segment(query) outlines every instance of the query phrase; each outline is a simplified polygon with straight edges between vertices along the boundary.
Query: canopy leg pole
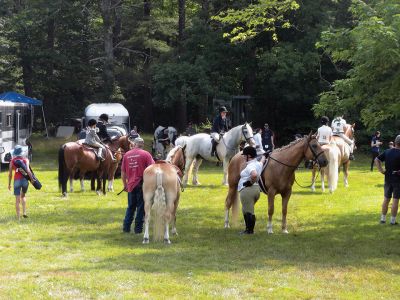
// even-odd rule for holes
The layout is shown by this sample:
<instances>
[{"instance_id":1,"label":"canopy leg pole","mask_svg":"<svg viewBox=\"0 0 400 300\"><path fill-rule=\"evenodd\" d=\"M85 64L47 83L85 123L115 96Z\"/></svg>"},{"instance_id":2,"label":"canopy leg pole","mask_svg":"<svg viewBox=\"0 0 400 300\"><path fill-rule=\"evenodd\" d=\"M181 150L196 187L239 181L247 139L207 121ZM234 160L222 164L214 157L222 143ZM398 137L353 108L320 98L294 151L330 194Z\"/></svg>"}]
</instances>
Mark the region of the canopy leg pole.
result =
<instances>
[{"instance_id":1,"label":"canopy leg pole","mask_svg":"<svg viewBox=\"0 0 400 300\"><path fill-rule=\"evenodd\" d=\"M47 139L49 138L47 126L45 116L43 105L41 106L42 108L42 114L45 127L45 128Z\"/></svg>"}]
</instances>

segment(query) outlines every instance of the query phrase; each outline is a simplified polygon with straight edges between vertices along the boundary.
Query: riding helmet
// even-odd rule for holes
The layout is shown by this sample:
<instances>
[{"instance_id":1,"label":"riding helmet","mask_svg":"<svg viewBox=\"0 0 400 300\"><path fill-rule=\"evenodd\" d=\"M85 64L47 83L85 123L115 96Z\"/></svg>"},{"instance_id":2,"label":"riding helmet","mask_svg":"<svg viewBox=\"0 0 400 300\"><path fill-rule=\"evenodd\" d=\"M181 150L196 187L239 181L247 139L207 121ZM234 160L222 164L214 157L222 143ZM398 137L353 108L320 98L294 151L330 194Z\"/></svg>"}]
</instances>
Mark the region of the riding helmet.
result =
<instances>
[{"instance_id":1,"label":"riding helmet","mask_svg":"<svg viewBox=\"0 0 400 300\"><path fill-rule=\"evenodd\" d=\"M257 152L255 148L250 146L248 146L243 149L242 155L247 155L253 158L255 158L257 156Z\"/></svg>"},{"instance_id":2,"label":"riding helmet","mask_svg":"<svg viewBox=\"0 0 400 300\"><path fill-rule=\"evenodd\" d=\"M323 116L321 119L321 123L324 125L328 124L329 122L329 118L327 116Z\"/></svg>"},{"instance_id":3,"label":"riding helmet","mask_svg":"<svg viewBox=\"0 0 400 300\"><path fill-rule=\"evenodd\" d=\"M93 126L97 124L97 121L94 119L90 119L88 122L88 126Z\"/></svg>"},{"instance_id":4,"label":"riding helmet","mask_svg":"<svg viewBox=\"0 0 400 300\"><path fill-rule=\"evenodd\" d=\"M100 120L104 120L102 121L108 122L109 117L108 114L103 113L103 115L102 113L99 117Z\"/></svg>"},{"instance_id":5,"label":"riding helmet","mask_svg":"<svg viewBox=\"0 0 400 300\"><path fill-rule=\"evenodd\" d=\"M222 112L228 112L227 108L225 106L221 106L219 109L220 114Z\"/></svg>"}]
</instances>

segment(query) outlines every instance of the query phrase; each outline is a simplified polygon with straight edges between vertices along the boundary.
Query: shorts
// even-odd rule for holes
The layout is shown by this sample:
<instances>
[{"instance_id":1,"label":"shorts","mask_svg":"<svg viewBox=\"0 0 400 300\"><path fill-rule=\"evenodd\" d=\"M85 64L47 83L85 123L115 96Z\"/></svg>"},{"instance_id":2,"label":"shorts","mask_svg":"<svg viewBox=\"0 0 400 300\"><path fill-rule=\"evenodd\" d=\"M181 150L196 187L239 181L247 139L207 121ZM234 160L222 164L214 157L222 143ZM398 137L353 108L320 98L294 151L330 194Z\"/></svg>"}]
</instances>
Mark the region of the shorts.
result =
<instances>
[{"instance_id":1,"label":"shorts","mask_svg":"<svg viewBox=\"0 0 400 300\"><path fill-rule=\"evenodd\" d=\"M400 197L400 183L386 183L385 181L384 188L384 196L389 199L393 197L395 199L399 199Z\"/></svg>"},{"instance_id":2,"label":"shorts","mask_svg":"<svg viewBox=\"0 0 400 300\"><path fill-rule=\"evenodd\" d=\"M19 196L21 193L21 189L22 191L22 193L26 194L28 189L29 183L27 179L23 178L24 179L20 179L14 180L14 194L15 196Z\"/></svg>"}]
</instances>

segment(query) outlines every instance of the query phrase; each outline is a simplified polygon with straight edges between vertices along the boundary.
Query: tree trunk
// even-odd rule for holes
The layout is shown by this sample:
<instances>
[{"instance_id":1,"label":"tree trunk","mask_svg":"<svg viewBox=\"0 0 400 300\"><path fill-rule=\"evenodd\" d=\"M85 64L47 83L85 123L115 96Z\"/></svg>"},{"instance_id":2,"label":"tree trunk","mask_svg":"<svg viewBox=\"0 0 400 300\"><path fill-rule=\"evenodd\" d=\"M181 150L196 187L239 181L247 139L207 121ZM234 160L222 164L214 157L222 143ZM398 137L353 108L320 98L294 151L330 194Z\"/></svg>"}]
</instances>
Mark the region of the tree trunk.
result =
<instances>
[{"instance_id":1,"label":"tree trunk","mask_svg":"<svg viewBox=\"0 0 400 300\"><path fill-rule=\"evenodd\" d=\"M103 89L104 87L103 93L104 97L101 101L110 101L112 97L114 89L115 78L114 77L114 63L113 40L113 13L112 0L101 0L100 6L103 23L103 32L104 52L105 52L103 76L104 84Z\"/></svg>"},{"instance_id":2,"label":"tree trunk","mask_svg":"<svg viewBox=\"0 0 400 300\"><path fill-rule=\"evenodd\" d=\"M184 82L181 88L181 93L180 98L175 104L176 111L177 115L177 119L176 121L178 129L182 131L186 128L187 122L187 109L186 88ZM182 44L184 39L185 21L185 0L178 0L178 4L179 6L178 10L179 14L178 29L178 49L179 53L183 53Z\"/></svg>"},{"instance_id":3,"label":"tree trunk","mask_svg":"<svg viewBox=\"0 0 400 300\"><path fill-rule=\"evenodd\" d=\"M144 50L147 55L144 66L144 74L145 78L144 93L144 116L147 116L143 120L143 125L144 129L148 131L154 129L153 123L154 121L154 117L152 97L151 86L150 68L151 58L151 50L152 49L148 48ZM151 0L143 0L143 15L145 20L149 20L151 11Z\"/></svg>"}]
</instances>

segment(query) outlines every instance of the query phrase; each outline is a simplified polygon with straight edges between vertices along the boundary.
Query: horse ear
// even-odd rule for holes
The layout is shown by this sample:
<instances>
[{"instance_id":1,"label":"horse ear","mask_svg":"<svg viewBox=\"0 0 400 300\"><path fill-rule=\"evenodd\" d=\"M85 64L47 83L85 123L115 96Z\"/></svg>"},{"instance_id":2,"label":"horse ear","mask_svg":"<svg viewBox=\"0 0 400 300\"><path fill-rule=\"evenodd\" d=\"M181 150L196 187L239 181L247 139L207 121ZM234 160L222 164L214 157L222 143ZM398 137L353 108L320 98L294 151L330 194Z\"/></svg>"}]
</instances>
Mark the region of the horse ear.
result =
<instances>
[{"instance_id":1,"label":"horse ear","mask_svg":"<svg viewBox=\"0 0 400 300\"><path fill-rule=\"evenodd\" d=\"M354 124L353 122L352 127L355 128L355 123Z\"/></svg>"}]
</instances>

